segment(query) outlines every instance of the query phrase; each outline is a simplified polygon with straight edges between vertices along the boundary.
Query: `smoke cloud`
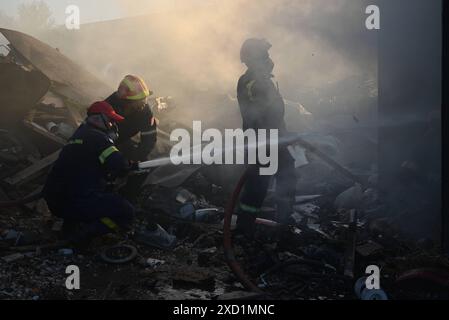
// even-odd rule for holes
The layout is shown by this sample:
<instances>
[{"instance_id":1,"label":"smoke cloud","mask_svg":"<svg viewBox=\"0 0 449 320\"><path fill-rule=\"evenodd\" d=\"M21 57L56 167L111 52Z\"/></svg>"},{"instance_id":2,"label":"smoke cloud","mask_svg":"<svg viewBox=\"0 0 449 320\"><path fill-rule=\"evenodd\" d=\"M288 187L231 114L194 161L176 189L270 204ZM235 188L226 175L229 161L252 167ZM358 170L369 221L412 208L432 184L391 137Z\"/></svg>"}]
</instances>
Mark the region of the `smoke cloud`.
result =
<instances>
[{"instance_id":1,"label":"smoke cloud","mask_svg":"<svg viewBox=\"0 0 449 320\"><path fill-rule=\"evenodd\" d=\"M365 13L364 1L338 0L309 0L295 1L291 0L261 1L232 0L228 1L179 1L170 2L173 6L167 4L158 12L120 20L82 25L80 31L72 32L62 29L51 33L46 40L83 65L114 87L125 74L135 73L143 76L158 95L181 95L191 90L221 94L226 93L234 95L237 79L245 70L239 59L240 46L248 37L264 37L274 45L270 52L276 64L274 72L283 94L288 99L301 101L307 93L355 76L367 79L376 79L377 54L375 38L364 29ZM123 11L129 13L154 11L155 2L140 1L122 2ZM345 92L349 97L354 92Z\"/></svg>"}]
</instances>

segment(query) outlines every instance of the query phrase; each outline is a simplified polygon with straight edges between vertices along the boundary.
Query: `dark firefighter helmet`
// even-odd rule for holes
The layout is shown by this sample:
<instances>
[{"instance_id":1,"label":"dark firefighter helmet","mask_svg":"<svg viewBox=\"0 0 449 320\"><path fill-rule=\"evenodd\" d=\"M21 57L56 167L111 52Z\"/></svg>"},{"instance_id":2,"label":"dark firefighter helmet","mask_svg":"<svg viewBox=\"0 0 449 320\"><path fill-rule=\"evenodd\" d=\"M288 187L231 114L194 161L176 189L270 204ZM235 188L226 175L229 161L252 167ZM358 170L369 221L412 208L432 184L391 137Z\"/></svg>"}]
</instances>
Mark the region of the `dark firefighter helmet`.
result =
<instances>
[{"instance_id":1,"label":"dark firefighter helmet","mask_svg":"<svg viewBox=\"0 0 449 320\"><path fill-rule=\"evenodd\" d=\"M246 40L243 44L240 53L241 62L246 64L249 62L263 58L268 58L268 50L273 46L265 39L250 38Z\"/></svg>"}]
</instances>

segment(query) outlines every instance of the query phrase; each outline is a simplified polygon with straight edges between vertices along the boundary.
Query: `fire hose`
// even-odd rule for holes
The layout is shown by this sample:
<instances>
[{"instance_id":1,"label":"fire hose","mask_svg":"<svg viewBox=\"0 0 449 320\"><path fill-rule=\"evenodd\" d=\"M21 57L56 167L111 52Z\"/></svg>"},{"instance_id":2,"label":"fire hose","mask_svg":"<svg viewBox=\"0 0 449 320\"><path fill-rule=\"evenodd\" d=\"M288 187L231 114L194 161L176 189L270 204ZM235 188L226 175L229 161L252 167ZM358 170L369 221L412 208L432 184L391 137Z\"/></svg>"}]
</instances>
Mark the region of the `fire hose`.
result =
<instances>
[{"instance_id":1,"label":"fire hose","mask_svg":"<svg viewBox=\"0 0 449 320\"><path fill-rule=\"evenodd\" d=\"M248 173L249 169L247 168L239 180L231 196L231 198L226 208L224 219L223 234L223 241L225 258L228 265L246 289L259 293L263 292L260 288L253 283L245 273L235 257L232 243L231 226L231 221L234 210L242 189L248 177ZM335 161L309 143L305 141L300 137L296 136L292 136L279 143L280 145L299 144L307 150L315 155L334 168L344 176L362 185L364 184L362 180L355 176L350 172Z\"/></svg>"}]
</instances>

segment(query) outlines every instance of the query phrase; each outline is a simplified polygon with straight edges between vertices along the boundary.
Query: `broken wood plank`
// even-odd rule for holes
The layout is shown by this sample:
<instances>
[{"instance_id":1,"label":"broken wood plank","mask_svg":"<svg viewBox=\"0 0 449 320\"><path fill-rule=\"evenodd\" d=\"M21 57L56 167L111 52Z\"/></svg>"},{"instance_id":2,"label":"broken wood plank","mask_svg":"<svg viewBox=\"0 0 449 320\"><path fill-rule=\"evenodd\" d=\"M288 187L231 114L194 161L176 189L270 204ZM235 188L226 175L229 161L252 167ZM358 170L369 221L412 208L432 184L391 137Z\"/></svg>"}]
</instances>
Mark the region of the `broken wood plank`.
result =
<instances>
[{"instance_id":1,"label":"broken wood plank","mask_svg":"<svg viewBox=\"0 0 449 320\"><path fill-rule=\"evenodd\" d=\"M19 185L31 178L42 170L53 164L58 158L61 150L55 152L37 162L21 171L15 174L14 176L4 179L5 182L11 185Z\"/></svg>"},{"instance_id":2,"label":"broken wood plank","mask_svg":"<svg viewBox=\"0 0 449 320\"><path fill-rule=\"evenodd\" d=\"M63 139L51 133L47 130L41 126L33 122L28 120L24 120L24 124L29 128L33 130L33 131L42 135L61 145L62 146L66 144L66 141Z\"/></svg>"}]
</instances>

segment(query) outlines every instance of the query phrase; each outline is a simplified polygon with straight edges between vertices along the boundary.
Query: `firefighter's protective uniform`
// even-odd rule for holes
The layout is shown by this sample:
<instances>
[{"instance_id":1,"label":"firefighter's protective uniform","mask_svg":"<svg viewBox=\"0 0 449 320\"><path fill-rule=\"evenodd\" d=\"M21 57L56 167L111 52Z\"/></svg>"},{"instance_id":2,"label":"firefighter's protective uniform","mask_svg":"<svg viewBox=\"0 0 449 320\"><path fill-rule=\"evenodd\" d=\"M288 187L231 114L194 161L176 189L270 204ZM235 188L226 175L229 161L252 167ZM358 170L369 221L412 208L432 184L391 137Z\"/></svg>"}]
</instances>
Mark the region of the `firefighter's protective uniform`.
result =
<instances>
[{"instance_id":1,"label":"firefighter's protective uniform","mask_svg":"<svg viewBox=\"0 0 449 320\"><path fill-rule=\"evenodd\" d=\"M153 149L157 141L157 124L150 107L145 101L152 93L148 88L144 81L140 77L128 75L121 82L117 91L110 95L106 100L114 109L117 113L126 119L118 124L120 134L119 138L116 142L117 146L127 159L133 161L146 161L150 153ZM140 132L140 141L137 145L130 139ZM140 101L142 102L141 106L131 109L130 104Z\"/></svg>"},{"instance_id":2,"label":"firefighter's protective uniform","mask_svg":"<svg viewBox=\"0 0 449 320\"><path fill-rule=\"evenodd\" d=\"M43 192L44 196L49 208L54 215L64 218L66 224L82 224L83 228L75 237L80 237L71 240L80 241L120 229L127 229L134 216L134 207L125 199L107 188L108 182L120 177L125 176L130 168L128 163L118 150L107 132L92 125L86 120L76 131L67 144L62 150L47 179ZM111 123L122 118L118 114L113 115L113 108L105 102L98 102L93 105L103 110L110 108L108 112L117 119L110 119Z\"/></svg>"},{"instance_id":3,"label":"firefighter's protective uniform","mask_svg":"<svg viewBox=\"0 0 449 320\"><path fill-rule=\"evenodd\" d=\"M287 134L284 118L285 108L284 101L277 86L273 82L271 72L274 65L268 55L268 49L272 46L263 39L249 39L244 43L241 53L242 60L248 67L247 72L239 78L237 89L237 96L243 121L243 130L252 129L279 129L279 140ZM239 205L238 227L244 229L253 228L255 219L260 211L268 189L271 177L259 175L258 165L249 167L249 175L242 192ZM293 159L286 147L280 147L278 155L278 171L276 175L276 187L278 222L287 222L288 217L293 213L293 203L295 192L296 180Z\"/></svg>"}]
</instances>

